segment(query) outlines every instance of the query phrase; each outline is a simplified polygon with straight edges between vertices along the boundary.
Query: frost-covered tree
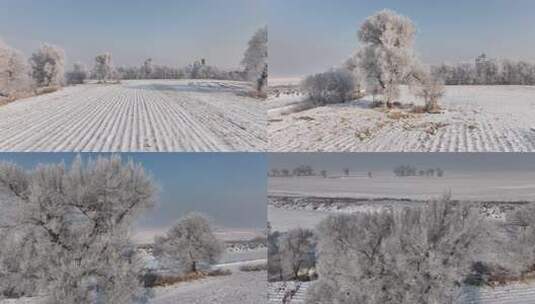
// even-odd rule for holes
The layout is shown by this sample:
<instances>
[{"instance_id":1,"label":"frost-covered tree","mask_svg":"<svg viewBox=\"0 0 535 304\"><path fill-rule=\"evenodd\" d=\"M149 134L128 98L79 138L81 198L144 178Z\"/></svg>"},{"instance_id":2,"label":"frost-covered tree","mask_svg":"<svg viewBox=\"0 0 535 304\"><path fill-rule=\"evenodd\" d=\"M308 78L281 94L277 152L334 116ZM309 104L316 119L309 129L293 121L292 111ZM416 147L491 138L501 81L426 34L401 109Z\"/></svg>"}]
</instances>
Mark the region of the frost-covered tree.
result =
<instances>
[{"instance_id":1,"label":"frost-covered tree","mask_svg":"<svg viewBox=\"0 0 535 304\"><path fill-rule=\"evenodd\" d=\"M0 38L0 96L8 96L16 92L25 90L29 88L31 84L29 77L29 68L26 60L21 52L7 45Z\"/></svg>"},{"instance_id":2,"label":"frost-covered tree","mask_svg":"<svg viewBox=\"0 0 535 304\"><path fill-rule=\"evenodd\" d=\"M360 213L332 216L323 221L319 226L318 263L319 279L307 293L307 303L321 304L330 303L366 303L431 304L456 303L461 286L486 238L484 224L478 208L467 204L451 201L447 196L439 200L432 201L421 207L406 208L399 211L388 210L375 213Z\"/></svg>"},{"instance_id":3,"label":"frost-covered tree","mask_svg":"<svg viewBox=\"0 0 535 304\"><path fill-rule=\"evenodd\" d=\"M83 84L87 77L88 77L88 73L86 67L81 63L74 63L73 66L72 70L68 71L66 74L66 78L67 84Z\"/></svg>"},{"instance_id":4,"label":"frost-covered tree","mask_svg":"<svg viewBox=\"0 0 535 304\"><path fill-rule=\"evenodd\" d=\"M201 263L212 264L218 260L223 252L223 246L213 233L212 228L207 218L203 215L195 213L191 213L182 218L168 231L166 235L155 239L154 250L155 257L177 261L180 266L180 272L197 272Z\"/></svg>"},{"instance_id":5,"label":"frost-covered tree","mask_svg":"<svg viewBox=\"0 0 535 304\"><path fill-rule=\"evenodd\" d=\"M65 54L64 50L56 46L48 44L44 44L30 57L30 62L32 70L32 76L37 85L42 87L51 86L58 86L64 84L64 70Z\"/></svg>"},{"instance_id":6,"label":"frost-covered tree","mask_svg":"<svg viewBox=\"0 0 535 304\"><path fill-rule=\"evenodd\" d=\"M272 232L270 230L268 233L268 249L267 247L268 253L268 280L276 280L276 281L284 279L283 275L283 271L281 263L281 259L280 244L281 233L277 231Z\"/></svg>"},{"instance_id":7,"label":"frost-covered tree","mask_svg":"<svg viewBox=\"0 0 535 304\"><path fill-rule=\"evenodd\" d=\"M95 59L94 74L99 83L104 83L109 80L113 78L112 71L113 73L112 57L110 53L105 53L96 56Z\"/></svg>"},{"instance_id":8,"label":"frost-covered tree","mask_svg":"<svg viewBox=\"0 0 535 304\"><path fill-rule=\"evenodd\" d=\"M144 62L141 70L143 75L143 79L147 79L151 78L153 71L152 60L153 59L149 58L144 61Z\"/></svg>"},{"instance_id":9,"label":"frost-covered tree","mask_svg":"<svg viewBox=\"0 0 535 304\"><path fill-rule=\"evenodd\" d=\"M398 98L400 93L399 85L407 81L413 74L414 68L420 65L415 58L413 51L413 43L416 30L411 20L404 16L399 15L392 11L388 10L383 10L366 19L359 29L358 36L363 46L356 54L356 61L362 73L367 86L367 91L373 94L382 94L386 105Z\"/></svg>"},{"instance_id":10,"label":"frost-covered tree","mask_svg":"<svg viewBox=\"0 0 535 304\"><path fill-rule=\"evenodd\" d=\"M289 231L282 236L279 241L281 263L283 274L286 279L294 279L298 278L300 271L306 268L313 266L315 246L315 237L312 230L300 228L289 230Z\"/></svg>"},{"instance_id":11,"label":"frost-covered tree","mask_svg":"<svg viewBox=\"0 0 535 304\"><path fill-rule=\"evenodd\" d=\"M433 112L437 112L440 110L439 101L445 94L445 89L443 83L443 81L432 76L430 72L423 71L418 74L418 79L411 81L409 87L411 91L415 96L423 99L425 103L425 111L433 113Z\"/></svg>"},{"instance_id":12,"label":"frost-covered tree","mask_svg":"<svg viewBox=\"0 0 535 304\"><path fill-rule=\"evenodd\" d=\"M131 225L138 215L154 204L155 185L146 173L141 166L130 161L126 163L116 156L109 158L100 158L83 163L78 157L69 169L62 164L40 165L33 171L28 171L9 163L0 163L0 184L1 194L8 196L17 202L15 214L9 223L1 223L0 239L2 248L8 247L9 251L0 251L0 294L5 292L3 281L13 285L33 287L43 286L44 291L36 288L18 291L19 295L32 294L43 292L49 294L50 303L116 303L122 301L134 302L143 298L144 294L139 281L139 260L135 255L128 236ZM18 253L17 259L9 258Z\"/></svg>"},{"instance_id":13,"label":"frost-covered tree","mask_svg":"<svg viewBox=\"0 0 535 304\"><path fill-rule=\"evenodd\" d=\"M248 47L241 62L248 79L255 82L255 88L258 93L263 93L267 85L268 71L268 65L267 61L268 51L267 47L268 37L267 27L263 27L257 31L249 41L248 43Z\"/></svg>"},{"instance_id":14,"label":"frost-covered tree","mask_svg":"<svg viewBox=\"0 0 535 304\"><path fill-rule=\"evenodd\" d=\"M535 205L531 203L521 207L507 215L506 220L507 233L508 239L501 245L507 250L503 250L504 255L501 260L505 266L514 274L522 274L533 268L535 264Z\"/></svg>"},{"instance_id":15,"label":"frost-covered tree","mask_svg":"<svg viewBox=\"0 0 535 304\"><path fill-rule=\"evenodd\" d=\"M321 73L312 75L305 78L301 85L304 91L306 91L312 101L320 105L345 102L351 99L355 91L355 80L352 73L346 69L341 68L339 69L334 69Z\"/></svg>"}]
</instances>

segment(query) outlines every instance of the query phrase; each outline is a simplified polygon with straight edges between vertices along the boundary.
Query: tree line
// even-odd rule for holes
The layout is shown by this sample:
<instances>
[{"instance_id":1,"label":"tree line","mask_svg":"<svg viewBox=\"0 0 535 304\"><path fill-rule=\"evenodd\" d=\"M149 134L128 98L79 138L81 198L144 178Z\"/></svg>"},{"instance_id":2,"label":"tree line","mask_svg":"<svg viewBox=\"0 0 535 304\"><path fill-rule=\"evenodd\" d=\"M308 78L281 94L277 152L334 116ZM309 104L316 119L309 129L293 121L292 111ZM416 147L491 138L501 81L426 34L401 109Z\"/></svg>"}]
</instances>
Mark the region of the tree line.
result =
<instances>
[{"instance_id":1,"label":"tree line","mask_svg":"<svg viewBox=\"0 0 535 304\"><path fill-rule=\"evenodd\" d=\"M535 85L535 64L524 61L515 61L507 59L499 60L487 57L484 53L479 56L471 63L463 63L452 65L446 63L431 68L432 73L435 77L443 80L448 85Z\"/></svg>"},{"instance_id":2,"label":"tree line","mask_svg":"<svg viewBox=\"0 0 535 304\"><path fill-rule=\"evenodd\" d=\"M267 85L267 27L263 27L256 32L249 41L241 62L243 70L224 71L207 64L205 58L186 66L178 68L160 65L153 65L152 59L146 59L140 67L117 67L113 65L111 53L98 54L95 58L91 71L81 62L74 63L71 70L65 72L65 51L60 47L49 44L44 44L28 59L19 51L0 40L0 97L9 97L14 98L22 92L29 92L39 88L58 87L68 84L80 84L89 78L97 80L101 83L123 79L200 79L245 80L253 83L256 95L263 96Z\"/></svg>"},{"instance_id":3,"label":"tree line","mask_svg":"<svg viewBox=\"0 0 535 304\"><path fill-rule=\"evenodd\" d=\"M444 175L444 170L440 168L436 168L418 169L417 167L409 165L403 165L395 168L394 167L393 173L398 177L418 176L443 177Z\"/></svg>"}]
</instances>

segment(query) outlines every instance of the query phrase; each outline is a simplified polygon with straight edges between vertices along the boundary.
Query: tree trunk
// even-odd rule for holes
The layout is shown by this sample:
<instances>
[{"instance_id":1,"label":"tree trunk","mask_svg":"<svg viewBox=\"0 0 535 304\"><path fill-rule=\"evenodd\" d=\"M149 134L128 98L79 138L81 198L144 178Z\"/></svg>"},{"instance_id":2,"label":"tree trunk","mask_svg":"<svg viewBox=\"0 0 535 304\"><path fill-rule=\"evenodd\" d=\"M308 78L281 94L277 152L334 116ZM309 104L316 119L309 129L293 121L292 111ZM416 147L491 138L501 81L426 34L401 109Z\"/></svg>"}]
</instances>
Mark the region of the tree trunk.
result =
<instances>
[{"instance_id":1,"label":"tree trunk","mask_svg":"<svg viewBox=\"0 0 535 304\"><path fill-rule=\"evenodd\" d=\"M193 273L197 272L197 266L195 261L192 262L191 272Z\"/></svg>"}]
</instances>

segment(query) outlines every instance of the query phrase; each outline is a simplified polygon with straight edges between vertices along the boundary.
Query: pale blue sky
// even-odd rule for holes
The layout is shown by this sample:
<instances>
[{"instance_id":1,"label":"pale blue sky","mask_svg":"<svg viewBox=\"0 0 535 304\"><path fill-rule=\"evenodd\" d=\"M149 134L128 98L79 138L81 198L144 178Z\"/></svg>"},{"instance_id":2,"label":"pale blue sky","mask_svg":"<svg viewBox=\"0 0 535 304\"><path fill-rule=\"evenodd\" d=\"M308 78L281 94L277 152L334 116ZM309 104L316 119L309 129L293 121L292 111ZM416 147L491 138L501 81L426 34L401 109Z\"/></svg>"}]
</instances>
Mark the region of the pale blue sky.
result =
<instances>
[{"instance_id":1,"label":"pale blue sky","mask_svg":"<svg viewBox=\"0 0 535 304\"><path fill-rule=\"evenodd\" d=\"M184 65L200 58L206 58L208 63L225 68L238 67L248 40L258 28L266 24L265 7L267 0L158 0L154 1L142 0L100 0L82 1L60 0L0 0L0 36L9 44L22 50L27 56L44 41L62 46L66 51L69 62L81 61L92 65L95 54L108 51L112 53L116 65L140 65L145 58L152 57L155 63L174 65Z\"/></svg>"},{"instance_id":2,"label":"pale blue sky","mask_svg":"<svg viewBox=\"0 0 535 304\"><path fill-rule=\"evenodd\" d=\"M131 159L142 164L146 170L160 186L159 204L144 215L138 224L142 228L167 228L179 218L189 212L201 212L211 217L216 225L231 228L250 228L259 229L264 228L267 220L266 201L266 178L267 162L264 154L258 153L121 153L121 157L125 160ZM14 162L30 170L40 163L54 163L65 162L68 166L77 154L73 153L0 153L0 161L9 161ZM81 153L83 159L95 158L100 155L109 156L109 153Z\"/></svg>"},{"instance_id":3,"label":"pale blue sky","mask_svg":"<svg viewBox=\"0 0 535 304\"><path fill-rule=\"evenodd\" d=\"M270 0L268 9L270 54L270 76L299 76L321 71L339 64L349 56L358 45L356 34L359 26L365 18L382 9L388 8L410 17L418 28L416 44L417 50L424 62L431 63L467 61L484 52L493 57L502 57L535 61L535 0L471 0L467 1L399 0Z\"/></svg>"}]
</instances>

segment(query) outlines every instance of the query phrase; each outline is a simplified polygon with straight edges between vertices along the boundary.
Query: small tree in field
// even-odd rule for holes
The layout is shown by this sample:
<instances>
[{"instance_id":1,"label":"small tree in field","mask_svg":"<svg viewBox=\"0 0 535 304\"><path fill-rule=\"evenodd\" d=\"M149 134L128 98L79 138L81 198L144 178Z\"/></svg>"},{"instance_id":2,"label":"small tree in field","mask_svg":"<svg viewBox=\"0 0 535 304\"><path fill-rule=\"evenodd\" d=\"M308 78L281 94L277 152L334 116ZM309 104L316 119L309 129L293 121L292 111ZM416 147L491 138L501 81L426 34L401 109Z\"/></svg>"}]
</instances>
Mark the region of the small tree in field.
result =
<instances>
[{"instance_id":1,"label":"small tree in field","mask_svg":"<svg viewBox=\"0 0 535 304\"><path fill-rule=\"evenodd\" d=\"M254 81L257 93L263 94L267 85L268 71L267 57L268 53L267 45L268 39L267 27L263 27L255 33L248 43L248 47L242 60L242 65L244 66L246 75L250 81Z\"/></svg>"},{"instance_id":2,"label":"small tree in field","mask_svg":"<svg viewBox=\"0 0 535 304\"><path fill-rule=\"evenodd\" d=\"M411 89L414 95L423 99L425 103L425 111L431 113L440 111L439 100L445 95L445 89L442 81L436 79L432 79L430 76L426 76L415 84L411 85Z\"/></svg>"},{"instance_id":3,"label":"small tree in field","mask_svg":"<svg viewBox=\"0 0 535 304\"><path fill-rule=\"evenodd\" d=\"M110 53L104 53L106 54L101 54L96 56L95 59L94 74L99 83L104 83L110 79L112 78L113 67L112 64L112 58Z\"/></svg>"},{"instance_id":4,"label":"small tree in field","mask_svg":"<svg viewBox=\"0 0 535 304\"><path fill-rule=\"evenodd\" d=\"M198 272L199 263L207 263L211 264L216 262L224 251L223 246L213 233L212 229L208 220L204 215L192 213L182 218L169 230L165 236L156 238L154 247L154 251L156 256L167 258L178 261L183 271L190 272Z\"/></svg>"},{"instance_id":5,"label":"small tree in field","mask_svg":"<svg viewBox=\"0 0 535 304\"><path fill-rule=\"evenodd\" d=\"M357 52L356 59L359 68L362 72L367 86L367 90L375 94L379 93L383 95L385 104L388 105L397 98L399 98L400 92L399 85L405 82L411 75L416 62L413 52L413 43L416 30L411 20L392 11L388 10L383 10L365 20L358 33L359 40L364 44L363 48Z\"/></svg>"},{"instance_id":6,"label":"small tree in field","mask_svg":"<svg viewBox=\"0 0 535 304\"><path fill-rule=\"evenodd\" d=\"M279 239L280 245L280 256L283 273L286 278L290 279L294 279L298 278L300 271L307 267L311 267L313 263L313 258L315 243L314 235L312 231L307 229L297 228L289 231Z\"/></svg>"},{"instance_id":7,"label":"small tree in field","mask_svg":"<svg viewBox=\"0 0 535 304\"><path fill-rule=\"evenodd\" d=\"M73 68L72 70L67 72L66 75L67 84L83 84L86 79L88 75L88 73L86 67L81 63L75 63L73 64Z\"/></svg>"},{"instance_id":8,"label":"small tree in field","mask_svg":"<svg viewBox=\"0 0 535 304\"><path fill-rule=\"evenodd\" d=\"M18 290L18 295L29 295L46 292L51 303L93 303L97 302L116 303L123 301L134 302L145 294L138 280L140 263L128 238L130 227L137 216L152 205L155 188L153 183L141 166L130 162L124 164L118 156L89 161L85 165L78 157L68 169L63 164L53 165L40 165L33 171L28 171L9 163L1 163L0 168L0 189L18 203L11 223L0 223L0 239L2 248L8 246L10 250L0 251L0 294L5 292L4 282L17 286L24 286L34 289Z\"/></svg>"},{"instance_id":9,"label":"small tree in field","mask_svg":"<svg viewBox=\"0 0 535 304\"><path fill-rule=\"evenodd\" d=\"M0 40L0 96L8 96L19 91L22 91L30 88L29 69L27 62L22 53L17 50L10 47Z\"/></svg>"},{"instance_id":10,"label":"small tree in field","mask_svg":"<svg viewBox=\"0 0 535 304\"><path fill-rule=\"evenodd\" d=\"M38 86L44 87L49 86L58 86L63 84L64 80L64 70L65 52L60 48L56 46L47 44L43 44L38 50L37 52L33 53L30 59L32 70L32 76Z\"/></svg>"}]
</instances>

